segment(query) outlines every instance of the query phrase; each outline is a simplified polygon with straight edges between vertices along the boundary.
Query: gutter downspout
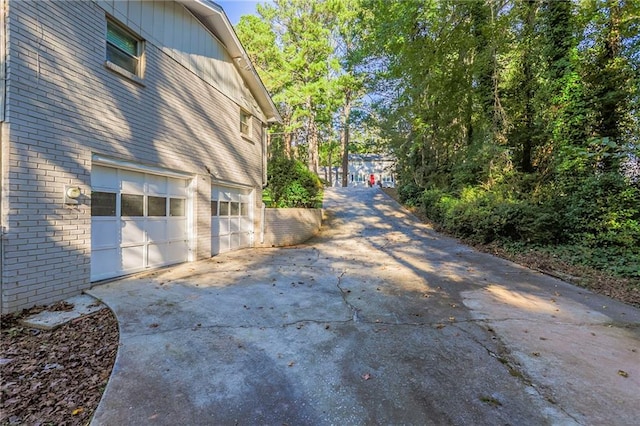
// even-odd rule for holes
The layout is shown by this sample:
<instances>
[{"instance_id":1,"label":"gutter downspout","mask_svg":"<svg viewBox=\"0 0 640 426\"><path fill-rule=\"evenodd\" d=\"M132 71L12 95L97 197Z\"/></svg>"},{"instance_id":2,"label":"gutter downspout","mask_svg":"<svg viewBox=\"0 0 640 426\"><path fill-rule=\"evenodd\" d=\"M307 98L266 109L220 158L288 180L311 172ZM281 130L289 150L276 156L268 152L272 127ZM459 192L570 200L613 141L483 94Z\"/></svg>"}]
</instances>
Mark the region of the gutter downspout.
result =
<instances>
[{"instance_id":1,"label":"gutter downspout","mask_svg":"<svg viewBox=\"0 0 640 426\"><path fill-rule=\"evenodd\" d=\"M267 147L269 135L267 126L263 125L262 128L262 190L266 189L267 183ZM264 245L265 225L265 220L266 214L265 212L266 206L264 202L261 205L261 224L260 243ZM262 194L259 195L262 197Z\"/></svg>"},{"instance_id":2,"label":"gutter downspout","mask_svg":"<svg viewBox=\"0 0 640 426\"><path fill-rule=\"evenodd\" d=\"M261 227L260 242L263 246L264 243L265 231L266 207L265 203L262 203L261 208Z\"/></svg>"}]
</instances>

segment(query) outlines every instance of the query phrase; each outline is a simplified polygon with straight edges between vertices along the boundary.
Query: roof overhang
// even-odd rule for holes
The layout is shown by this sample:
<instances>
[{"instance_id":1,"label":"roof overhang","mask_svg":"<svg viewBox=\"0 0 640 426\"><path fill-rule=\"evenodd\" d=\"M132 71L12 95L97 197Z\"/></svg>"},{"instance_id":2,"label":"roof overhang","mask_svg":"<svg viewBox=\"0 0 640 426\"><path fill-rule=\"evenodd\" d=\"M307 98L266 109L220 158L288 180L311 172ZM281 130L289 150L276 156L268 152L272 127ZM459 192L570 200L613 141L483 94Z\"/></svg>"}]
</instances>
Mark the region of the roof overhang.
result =
<instances>
[{"instance_id":1,"label":"roof overhang","mask_svg":"<svg viewBox=\"0 0 640 426\"><path fill-rule=\"evenodd\" d=\"M249 58L225 12L222 7L210 0L176 0L190 10L207 28L214 35L222 42L232 58L235 66L266 117L268 123L282 123L282 119L274 103Z\"/></svg>"}]
</instances>

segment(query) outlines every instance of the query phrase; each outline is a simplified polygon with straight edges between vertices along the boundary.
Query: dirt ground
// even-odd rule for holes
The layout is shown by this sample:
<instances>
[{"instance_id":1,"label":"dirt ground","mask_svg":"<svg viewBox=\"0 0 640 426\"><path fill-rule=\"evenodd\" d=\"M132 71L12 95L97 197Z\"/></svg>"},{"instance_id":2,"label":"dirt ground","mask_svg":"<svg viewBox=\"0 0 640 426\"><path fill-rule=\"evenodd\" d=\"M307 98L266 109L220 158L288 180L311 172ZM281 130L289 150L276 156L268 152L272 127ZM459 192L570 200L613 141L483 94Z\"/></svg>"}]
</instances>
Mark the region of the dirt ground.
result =
<instances>
[{"instance_id":1,"label":"dirt ground","mask_svg":"<svg viewBox=\"0 0 640 426\"><path fill-rule=\"evenodd\" d=\"M95 313L75 320L51 331L46 331L24 327L17 321L22 317L42 311L45 307L38 307L15 314L3 316L1 320L0 343L0 425L85 425L89 423L102 395L112 370L118 346L119 335L117 322L111 311L106 308ZM54 304L48 308L52 310L69 309L64 304Z\"/></svg>"}]
</instances>

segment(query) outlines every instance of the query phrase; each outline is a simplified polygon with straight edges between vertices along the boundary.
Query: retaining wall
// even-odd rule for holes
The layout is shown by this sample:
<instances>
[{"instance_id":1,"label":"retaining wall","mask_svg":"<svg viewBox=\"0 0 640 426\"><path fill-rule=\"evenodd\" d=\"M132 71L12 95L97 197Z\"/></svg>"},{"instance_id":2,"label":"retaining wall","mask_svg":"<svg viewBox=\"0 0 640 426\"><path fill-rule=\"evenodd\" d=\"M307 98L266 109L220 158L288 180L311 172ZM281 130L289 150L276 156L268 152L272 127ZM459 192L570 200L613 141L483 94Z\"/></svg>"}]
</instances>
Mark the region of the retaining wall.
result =
<instances>
[{"instance_id":1,"label":"retaining wall","mask_svg":"<svg viewBox=\"0 0 640 426\"><path fill-rule=\"evenodd\" d=\"M279 247L295 245L302 243L314 236L319 232L322 222L322 209L286 208L265 208L264 232L264 236L261 243L261 235L258 236L255 247Z\"/></svg>"}]
</instances>

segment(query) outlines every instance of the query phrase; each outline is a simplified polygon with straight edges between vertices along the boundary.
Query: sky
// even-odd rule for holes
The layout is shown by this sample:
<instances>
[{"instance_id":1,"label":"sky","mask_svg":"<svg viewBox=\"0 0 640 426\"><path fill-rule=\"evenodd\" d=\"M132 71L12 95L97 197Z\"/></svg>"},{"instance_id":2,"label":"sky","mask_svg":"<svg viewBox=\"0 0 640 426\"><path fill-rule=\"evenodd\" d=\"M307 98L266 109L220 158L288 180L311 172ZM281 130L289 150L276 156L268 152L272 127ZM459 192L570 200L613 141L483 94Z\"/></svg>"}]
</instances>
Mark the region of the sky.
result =
<instances>
[{"instance_id":1,"label":"sky","mask_svg":"<svg viewBox=\"0 0 640 426\"><path fill-rule=\"evenodd\" d=\"M251 14L255 14L256 5L260 3L265 3L265 1L239 0L228 0L224 1L220 0L214 0L214 2L221 6L224 10L228 17L231 23L235 26L239 22L241 15Z\"/></svg>"}]
</instances>

